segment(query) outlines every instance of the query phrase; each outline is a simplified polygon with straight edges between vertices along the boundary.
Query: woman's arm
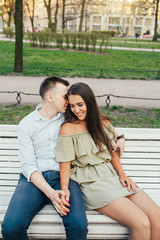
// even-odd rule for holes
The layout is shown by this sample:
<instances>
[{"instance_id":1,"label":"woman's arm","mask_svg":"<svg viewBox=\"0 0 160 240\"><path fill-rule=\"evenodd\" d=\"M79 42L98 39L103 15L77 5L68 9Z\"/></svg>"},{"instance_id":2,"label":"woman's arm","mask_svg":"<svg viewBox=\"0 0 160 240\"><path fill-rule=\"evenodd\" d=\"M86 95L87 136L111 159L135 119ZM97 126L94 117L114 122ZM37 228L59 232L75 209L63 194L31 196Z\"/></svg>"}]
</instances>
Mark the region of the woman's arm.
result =
<instances>
[{"instance_id":1,"label":"woman's arm","mask_svg":"<svg viewBox=\"0 0 160 240\"><path fill-rule=\"evenodd\" d=\"M70 193L69 191L69 187L70 171L70 162L61 162L60 165L60 175L61 191L62 189L65 193L65 196L62 196L61 199L63 204L65 204L65 201L69 202Z\"/></svg>"},{"instance_id":2,"label":"woman's arm","mask_svg":"<svg viewBox=\"0 0 160 240\"><path fill-rule=\"evenodd\" d=\"M119 175L120 181L124 187L128 187L128 190L130 193L131 189L131 187L133 191L136 191L136 188L138 188L137 184L130 178L126 176L126 175L122 167L120 160L120 158L116 152L113 152L112 154L111 163L116 171L117 171L118 175Z\"/></svg>"}]
</instances>

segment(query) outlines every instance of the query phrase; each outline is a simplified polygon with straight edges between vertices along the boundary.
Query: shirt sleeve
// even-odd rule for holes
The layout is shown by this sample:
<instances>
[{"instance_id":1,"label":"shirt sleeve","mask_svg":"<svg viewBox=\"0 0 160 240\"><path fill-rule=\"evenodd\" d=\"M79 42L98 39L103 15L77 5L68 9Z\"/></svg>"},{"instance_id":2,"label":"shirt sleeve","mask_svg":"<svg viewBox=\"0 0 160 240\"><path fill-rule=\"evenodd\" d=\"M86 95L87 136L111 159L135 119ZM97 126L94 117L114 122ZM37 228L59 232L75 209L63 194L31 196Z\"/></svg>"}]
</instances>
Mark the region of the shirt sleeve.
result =
<instances>
[{"instance_id":1,"label":"shirt sleeve","mask_svg":"<svg viewBox=\"0 0 160 240\"><path fill-rule=\"evenodd\" d=\"M19 158L21 166L21 168L23 175L28 179L26 180L30 181L30 177L33 172L38 171L40 172L37 167L35 154L34 149L34 147L33 142L29 133L28 125L27 127L25 124L26 123L21 122L20 123L18 126L18 136L19 154Z\"/></svg>"},{"instance_id":2,"label":"shirt sleeve","mask_svg":"<svg viewBox=\"0 0 160 240\"><path fill-rule=\"evenodd\" d=\"M56 153L56 161L59 162L67 162L75 160L75 155L74 144L72 136L63 135L59 135L57 148Z\"/></svg>"}]
</instances>

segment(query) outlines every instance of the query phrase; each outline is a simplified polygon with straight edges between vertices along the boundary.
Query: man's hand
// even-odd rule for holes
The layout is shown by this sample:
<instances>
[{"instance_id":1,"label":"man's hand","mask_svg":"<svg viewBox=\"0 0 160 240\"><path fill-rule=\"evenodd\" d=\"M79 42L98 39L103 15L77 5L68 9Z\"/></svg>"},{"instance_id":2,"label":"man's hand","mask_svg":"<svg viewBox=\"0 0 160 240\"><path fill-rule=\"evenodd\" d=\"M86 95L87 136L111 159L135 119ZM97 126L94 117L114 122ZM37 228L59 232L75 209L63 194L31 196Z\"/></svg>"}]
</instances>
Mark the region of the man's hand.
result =
<instances>
[{"instance_id":1,"label":"man's hand","mask_svg":"<svg viewBox=\"0 0 160 240\"><path fill-rule=\"evenodd\" d=\"M115 147L113 151L117 152L117 154L119 150L119 155L121 159L123 153L125 149L125 140L126 139L122 138L118 140L117 141Z\"/></svg>"},{"instance_id":2,"label":"man's hand","mask_svg":"<svg viewBox=\"0 0 160 240\"><path fill-rule=\"evenodd\" d=\"M57 212L62 216L66 216L69 211L69 210L65 205L69 206L68 207L70 206L68 202L66 202L66 204L62 202L62 199L65 198L66 195L64 191L60 190L53 190L53 191L50 196L50 199Z\"/></svg>"}]
</instances>

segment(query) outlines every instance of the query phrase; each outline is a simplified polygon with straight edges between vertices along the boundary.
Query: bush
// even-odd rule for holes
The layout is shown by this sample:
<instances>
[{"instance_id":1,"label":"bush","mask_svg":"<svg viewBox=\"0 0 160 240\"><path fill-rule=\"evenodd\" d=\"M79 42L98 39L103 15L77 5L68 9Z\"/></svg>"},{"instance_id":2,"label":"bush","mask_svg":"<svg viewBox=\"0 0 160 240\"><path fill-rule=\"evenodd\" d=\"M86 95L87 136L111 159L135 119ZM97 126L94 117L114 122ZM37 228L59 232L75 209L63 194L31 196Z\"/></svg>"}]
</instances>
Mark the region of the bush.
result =
<instances>
[{"instance_id":1,"label":"bush","mask_svg":"<svg viewBox=\"0 0 160 240\"><path fill-rule=\"evenodd\" d=\"M5 34L7 38L13 38L15 34L14 29L15 28L9 27L4 27L3 30L4 35Z\"/></svg>"},{"instance_id":2,"label":"bush","mask_svg":"<svg viewBox=\"0 0 160 240\"><path fill-rule=\"evenodd\" d=\"M37 38L40 43L40 47L44 47L43 48L50 44L52 41L52 33L51 29L47 28L44 29L40 32L37 33Z\"/></svg>"}]
</instances>

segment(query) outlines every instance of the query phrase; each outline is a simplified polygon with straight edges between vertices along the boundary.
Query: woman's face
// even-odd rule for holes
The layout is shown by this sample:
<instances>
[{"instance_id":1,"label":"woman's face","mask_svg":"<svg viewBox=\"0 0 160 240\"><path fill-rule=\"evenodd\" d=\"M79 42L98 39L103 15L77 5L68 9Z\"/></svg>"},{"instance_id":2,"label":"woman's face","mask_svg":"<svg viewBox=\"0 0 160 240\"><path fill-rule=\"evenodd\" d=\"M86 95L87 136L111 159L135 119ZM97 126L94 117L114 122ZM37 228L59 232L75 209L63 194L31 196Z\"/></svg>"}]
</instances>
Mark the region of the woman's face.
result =
<instances>
[{"instance_id":1,"label":"woman's face","mask_svg":"<svg viewBox=\"0 0 160 240\"><path fill-rule=\"evenodd\" d=\"M78 119L82 121L83 120L85 120L87 113L87 108L86 104L83 99L80 95L70 95L68 98L71 110L77 117Z\"/></svg>"}]
</instances>

